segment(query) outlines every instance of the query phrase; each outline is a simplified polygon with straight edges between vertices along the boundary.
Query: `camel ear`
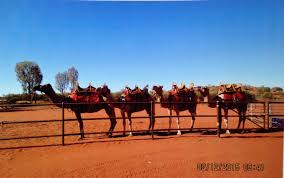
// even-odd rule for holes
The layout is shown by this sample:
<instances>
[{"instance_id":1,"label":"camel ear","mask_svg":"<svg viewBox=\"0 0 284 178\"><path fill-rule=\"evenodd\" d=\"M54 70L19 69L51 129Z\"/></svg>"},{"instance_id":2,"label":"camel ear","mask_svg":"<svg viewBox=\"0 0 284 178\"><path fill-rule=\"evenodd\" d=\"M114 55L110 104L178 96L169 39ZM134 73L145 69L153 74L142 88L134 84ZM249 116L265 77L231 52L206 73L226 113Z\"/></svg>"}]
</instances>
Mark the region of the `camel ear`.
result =
<instances>
[{"instance_id":1,"label":"camel ear","mask_svg":"<svg viewBox=\"0 0 284 178\"><path fill-rule=\"evenodd\" d=\"M163 85L159 86L162 88L163 88Z\"/></svg>"}]
</instances>

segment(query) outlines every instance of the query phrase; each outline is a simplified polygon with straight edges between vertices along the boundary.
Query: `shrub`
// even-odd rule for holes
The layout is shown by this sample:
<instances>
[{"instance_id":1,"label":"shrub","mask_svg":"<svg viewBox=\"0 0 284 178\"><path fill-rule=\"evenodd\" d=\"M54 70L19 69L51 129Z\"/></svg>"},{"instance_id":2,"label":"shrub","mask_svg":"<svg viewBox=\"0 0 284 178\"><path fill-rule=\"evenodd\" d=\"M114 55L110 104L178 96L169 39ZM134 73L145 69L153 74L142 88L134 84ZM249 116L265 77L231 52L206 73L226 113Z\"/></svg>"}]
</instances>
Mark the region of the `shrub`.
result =
<instances>
[{"instance_id":1,"label":"shrub","mask_svg":"<svg viewBox=\"0 0 284 178\"><path fill-rule=\"evenodd\" d=\"M31 95L27 94L7 94L9 95L5 95L1 98L4 100L6 100L8 104L24 103L22 102L25 101L25 104L26 102L31 100ZM36 99L38 100L49 101L49 99L46 95L42 94L38 95L36 95Z\"/></svg>"},{"instance_id":2,"label":"shrub","mask_svg":"<svg viewBox=\"0 0 284 178\"><path fill-rule=\"evenodd\" d=\"M272 99L272 93L268 92L266 92L262 94L262 98L268 99Z\"/></svg>"},{"instance_id":3,"label":"shrub","mask_svg":"<svg viewBox=\"0 0 284 178\"><path fill-rule=\"evenodd\" d=\"M258 93L262 94L266 92L270 92L272 90L268 87L267 87L261 86L263 87L260 87L257 89Z\"/></svg>"},{"instance_id":4,"label":"shrub","mask_svg":"<svg viewBox=\"0 0 284 178\"><path fill-rule=\"evenodd\" d=\"M282 92L284 90L280 87L273 87L272 90L274 92Z\"/></svg>"}]
</instances>

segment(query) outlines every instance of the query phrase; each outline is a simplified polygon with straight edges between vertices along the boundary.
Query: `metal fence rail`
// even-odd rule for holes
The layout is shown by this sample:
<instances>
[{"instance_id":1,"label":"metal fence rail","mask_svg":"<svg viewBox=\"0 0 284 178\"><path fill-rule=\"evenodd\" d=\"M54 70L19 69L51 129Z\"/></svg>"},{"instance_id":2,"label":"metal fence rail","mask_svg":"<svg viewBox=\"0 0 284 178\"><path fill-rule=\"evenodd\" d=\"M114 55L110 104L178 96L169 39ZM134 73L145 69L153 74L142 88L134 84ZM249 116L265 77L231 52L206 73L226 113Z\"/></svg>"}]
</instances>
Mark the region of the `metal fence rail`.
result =
<instances>
[{"instance_id":1,"label":"metal fence rail","mask_svg":"<svg viewBox=\"0 0 284 178\"><path fill-rule=\"evenodd\" d=\"M75 105L90 105L90 103L55 103L53 104L18 104L8 105L11 107L23 107L30 106L28 107L41 106L61 106L62 110L61 115L61 120L57 119L47 120L21 121L2 121L1 126L7 125L33 123L42 123L57 122L61 122L62 132L61 134L49 135L34 136L20 137L4 138L0 138L0 141L7 140L31 139L35 138L62 137L62 145L66 144L65 143L65 136L69 136L80 135L80 133L65 133L65 122L77 121L77 119L65 119L65 112L66 106ZM284 114L275 114L271 113L271 104L284 104L284 102L267 101L265 102L262 101L258 102L253 102L253 104L263 104L263 112L259 114L246 114L246 119L253 123L262 129L270 129L270 117L284 117ZM217 118L217 128L192 128L195 129L204 130L208 130L215 129L219 138L222 130L221 125L223 115L222 114L222 109L217 101L216 114L212 115L213 114L205 114L195 115L195 117ZM153 122L153 117L158 118L169 118L169 115L157 116L153 115L153 110L151 110L151 116L130 117L133 119L141 119L150 118ZM123 104L161 104L161 102L123 102ZM252 117L257 117L263 119L263 127L254 121L250 119ZM108 120L111 118L105 117L103 118L89 118L83 119L84 121L93 120ZM151 135L154 139L154 132L157 132L169 130L169 129L155 129L151 129ZM175 103L171 102L170 104L191 104L196 102L176 102ZM104 134L109 132L88 132L90 133L85 133L86 135L91 134ZM100 104L121 104L121 102L105 102ZM113 131L113 133L120 133L129 132L129 129L124 131ZM187 118L192 116L190 115L180 115L179 117ZM144 132L149 130L134 130L131 132ZM196 104L209 104L209 102L198 102ZM236 115L229 115L229 117L240 117ZM183 128L179 130L186 130L191 128ZM116 117L116 119L123 119L123 117ZM179 129L170 129L172 131ZM284 112L284 107L282 111ZM233 128L229 130L234 130ZM7 104L4 105L7 106Z\"/></svg>"}]
</instances>

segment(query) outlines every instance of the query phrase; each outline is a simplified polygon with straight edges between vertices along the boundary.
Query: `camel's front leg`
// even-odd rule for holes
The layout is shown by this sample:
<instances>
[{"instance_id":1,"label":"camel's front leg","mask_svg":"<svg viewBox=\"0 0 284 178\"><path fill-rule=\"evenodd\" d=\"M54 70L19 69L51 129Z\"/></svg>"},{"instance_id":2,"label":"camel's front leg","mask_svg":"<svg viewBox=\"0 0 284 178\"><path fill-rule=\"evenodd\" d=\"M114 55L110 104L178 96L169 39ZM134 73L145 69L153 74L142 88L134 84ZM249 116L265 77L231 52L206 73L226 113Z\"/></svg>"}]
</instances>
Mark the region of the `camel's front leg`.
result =
<instances>
[{"instance_id":1,"label":"camel's front leg","mask_svg":"<svg viewBox=\"0 0 284 178\"><path fill-rule=\"evenodd\" d=\"M112 133L115 127L117 122L116 119L115 112L113 107L109 107L105 108L105 110L110 119L111 124L110 127L109 131L108 132L108 137L112 137Z\"/></svg>"},{"instance_id":2,"label":"camel's front leg","mask_svg":"<svg viewBox=\"0 0 284 178\"><path fill-rule=\"evenodd\" d=\"M230 132L228 128L228 109L224 109L224 117L225 115L224 120L226 128L226 134L230 134Z\"/></svg>"},{"instance_id":3,"label":"camel's front leg","mask_svg":"<svg viewBox=\"0 0 284 178\"><path fill-rule=\"evenodd\" d=\"M128 117L128 123L130 131L129 136L132 136L132 126L131 113L127 113Z\"/></svg>"},{"instance_id":4,"label":"camel's front leg","mask_svg":"<svg viewBox=\"0 0 284 178\"><path fill-rule=\"evenodd\" d=\"M246 118L246 111L242 112L242 123L243 121L242 129L242 133L244 133L244 130Z\"/></svg>"},{"instance_id":5,"label":"camel's front leg","mask_svg":"<svg viewBox=\"0 0 284 178\"><path fill-rule=\"evenodd\" d=\"M170 134L172 121L172 110L170 109L168 109L169 119L169 125L168 134Z\"/></svg>"},{"instance_id":6,"label":"camel's front leg","mask_svg":"<svg viewBox=\"0 0 284 178\"><path fill-rule=\"evenodd\" d=\"M80 132L81 136L80 139L83 139L84 138L84 134L83 123L80 112L76 111L75 110L75 114L79 123Z\"/></svg>"},{"instance_id":7,"label":"camel's front leg","mask_svg":"<svg viewBox=\"0 0 284 178\"><path fill-rule=\"evenodd\" d=\"M179 112L177 110L176 112L177 118L177 122L176 120L178 129L177 135L181 135L180 124Z\"/></svg>"}]
</instances>

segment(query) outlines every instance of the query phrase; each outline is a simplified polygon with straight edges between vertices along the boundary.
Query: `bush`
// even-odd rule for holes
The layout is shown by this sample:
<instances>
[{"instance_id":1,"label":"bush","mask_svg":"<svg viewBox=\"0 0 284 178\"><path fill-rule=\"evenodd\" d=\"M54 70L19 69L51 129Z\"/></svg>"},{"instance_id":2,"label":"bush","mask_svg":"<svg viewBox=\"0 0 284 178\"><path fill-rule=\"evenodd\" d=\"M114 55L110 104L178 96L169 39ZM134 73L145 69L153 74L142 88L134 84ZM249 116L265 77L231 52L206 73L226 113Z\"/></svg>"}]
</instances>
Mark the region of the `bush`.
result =
<instances>
[{"instance_id":1,"label":"bush","mask_svg":"<svg viewBox=\"0 0 284 178\"><path fill-rule=\"evenodd\" d=\"M273 87L272 90L274 92L282 92L284 90L280 87Z\"/></svg>"},{"instance_id":2,"label":"bush","mask_svg":"<svg viewBox=\"0 0 284 178\"><path fill-rule=\"evenodd\" d=\"M261 86L263 87L260 87L257 89L258 93L262 94L266 92L270 92L272 90L268 87L267 87Z\"/></svg>"},{"instance_id":3,"label":"bush","mask_svg":"<svg viewBox=\"0 0 284 178\"><path fill-rule=\"evenodd\" d=\"M26 103L31 100L31 95L27 94L7 94L9 95L4 95L2 98L2 99L7 101L8 104L12 104L23 103L23 101L25 101L24 103ZM49 101L49 99L46 95L42 94L38 95L37 93L36 98L38 100Z\"/></svg>"},{"instance_id":4,"label":"bush","mask_svg":"<svg viewBox=\"0 0 284 178\"><path fill-rule=\"evenodd\" d=\"M268 92L264 92L266 93L262 94L262 98L268 99L272 99L272 93Z\"/></svg>"}]
</instances>

